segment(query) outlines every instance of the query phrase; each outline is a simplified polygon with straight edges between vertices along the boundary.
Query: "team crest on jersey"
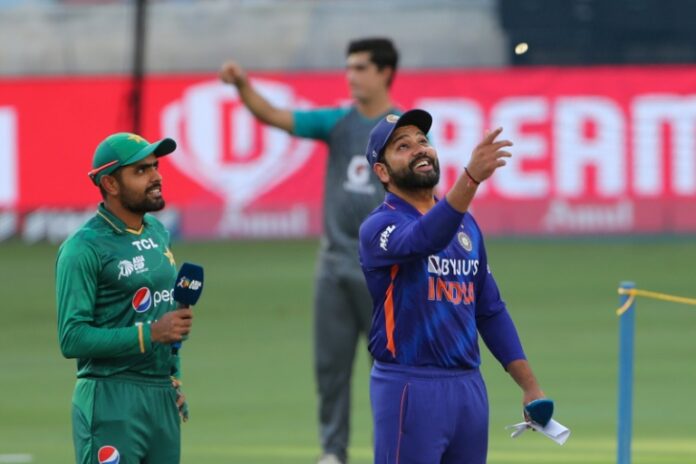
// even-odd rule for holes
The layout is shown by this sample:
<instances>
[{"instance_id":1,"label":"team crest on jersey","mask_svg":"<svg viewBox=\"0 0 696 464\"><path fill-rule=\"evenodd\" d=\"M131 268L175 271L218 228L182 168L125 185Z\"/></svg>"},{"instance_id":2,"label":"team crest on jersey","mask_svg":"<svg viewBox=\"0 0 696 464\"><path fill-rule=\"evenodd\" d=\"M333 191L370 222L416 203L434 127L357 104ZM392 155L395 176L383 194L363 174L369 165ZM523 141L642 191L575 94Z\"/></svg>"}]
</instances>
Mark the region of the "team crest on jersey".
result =
<instances>
[{"instance_id":1,"label":"team crest on jersey","mask_svg":"<svg viewBox=\"0 0 696 464\"><path fill-rule=\"evenodd\" d=\"M146 287L141 287L143 288L138 289L134 295L132 301L132 306L135 311L139 313L146 312L151 307L152 303L152 295L150 289Z\"/></svg>"},{"instance_id":2,"label":"team crest on jersey","mask_svg":"<svg viewBox=\"0 0 696 464\"><path fill-rule=\"evenodd\" d=\"M170 265L175 266L176 264L173 253L171 251L167 246L164 253L163 251L164 256L169 260Z\"/></svg>"},{"instance_id":3,"label":"team crest on jersey","mask_svg":"<svg viewBox=\"0 0 696 464\"><path fill-rule=\"evenodd\" d=\"M119 451L115 447L108 445L99 448L98 453L98 460L99 464L119 464L120 460L120 455Z\"/></svg>"},{"instance_id":4,"label":"team crest on jersey","mask_svg":"<svg viewBox=\"0 0 696 464\"><path fill-rule=\"evenodd\" d=\"M468 252L472 251L473 246L470 238L467 234L463 232L459 232L457 235L458 241L461 246Z\"/></svg>"},{"instance_id":5,"label":"team crest on jersey","mask_svg":"<svg viewBox=\"0 0 696 464\"><path fill-rule=\"evenodd\" d=\"M364 194L374 194L375 190L375 186L370 182L371 174L371 169L364 155L362 154L353 156L347 168L346 179L343 185L345 190L355 193Z\"/></svg>"}]
</instances>

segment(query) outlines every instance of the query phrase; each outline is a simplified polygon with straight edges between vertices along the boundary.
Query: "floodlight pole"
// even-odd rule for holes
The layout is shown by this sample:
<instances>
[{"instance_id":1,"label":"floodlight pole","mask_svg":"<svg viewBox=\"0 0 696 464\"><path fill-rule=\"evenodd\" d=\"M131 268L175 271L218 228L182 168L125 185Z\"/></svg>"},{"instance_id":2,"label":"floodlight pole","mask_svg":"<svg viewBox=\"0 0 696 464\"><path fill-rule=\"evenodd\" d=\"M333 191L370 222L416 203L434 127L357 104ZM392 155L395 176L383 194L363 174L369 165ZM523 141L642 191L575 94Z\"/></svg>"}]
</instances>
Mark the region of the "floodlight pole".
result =
<instances>
[{"instance_id":1,"label":"floodlight pole","mask_svg":"<svg viewBox=\"0 0 696 464\"><path fill-rule=\"evenodd\" d=\"M617 464L631 464L632 415L633 383L634 349L635 313L635 301L619 317L619 363L618 396L617 441ZM635 288L636 283L625 281L620 283L620 289L627 290ZM627 294L620 294L620 306L623 306L631 296Z\"/></svg>"},{"instance_id":2,"label":"floodlight pole","mask_svg":"<svg viewBox=\"0 0 696 464\"><path fill-rule=\"evenodd\" d=\"M131 77L131 93L130 97L131 115L131 123L132 133L141 134L142 124L142 103L146 40L147 25L146 21L147 17L147 0L136 0L135 4L136 8L135 11L133 50L133 65Z\"/></svg>"}]
</instances>

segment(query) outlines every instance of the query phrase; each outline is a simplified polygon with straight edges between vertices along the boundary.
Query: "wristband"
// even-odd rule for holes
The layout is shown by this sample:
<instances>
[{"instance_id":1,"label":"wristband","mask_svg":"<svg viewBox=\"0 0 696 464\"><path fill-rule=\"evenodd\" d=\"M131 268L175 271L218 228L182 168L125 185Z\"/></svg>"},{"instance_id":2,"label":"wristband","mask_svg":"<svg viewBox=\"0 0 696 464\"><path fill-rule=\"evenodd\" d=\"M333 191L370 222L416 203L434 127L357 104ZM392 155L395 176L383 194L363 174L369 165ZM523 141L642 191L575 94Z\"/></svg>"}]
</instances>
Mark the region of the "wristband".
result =
<instances>
[{"instance_id":1,"label":"wristband","mask_svg":"<svg viewBox=\"0 0 696 464\"><path fill-rule=\"evenodd\" d=\"M470 173L467 167L464 168L466 174L468 177L474 184L479 185L480 185L481 182L475 179Z\"/></svg>"}]
</instances>

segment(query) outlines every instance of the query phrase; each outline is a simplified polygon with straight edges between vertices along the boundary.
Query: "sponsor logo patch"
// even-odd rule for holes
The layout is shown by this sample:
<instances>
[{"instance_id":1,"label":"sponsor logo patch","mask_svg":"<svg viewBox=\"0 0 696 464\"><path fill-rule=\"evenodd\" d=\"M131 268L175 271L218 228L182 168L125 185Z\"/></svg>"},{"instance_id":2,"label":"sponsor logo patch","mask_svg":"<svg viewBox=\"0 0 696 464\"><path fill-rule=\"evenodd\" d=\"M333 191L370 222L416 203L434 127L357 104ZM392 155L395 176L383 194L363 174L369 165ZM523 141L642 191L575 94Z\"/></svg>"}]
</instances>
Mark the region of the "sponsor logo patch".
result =
<instances>
[{"instance_id":1,"label":"sponsor logo patch","mask_svg":"<svg viewBox=\"0 0 696 464\"><path fill-rule=\"evenodd\" d=\"M98 458L99 464L119 464L120 460L120 453L115 447L108 445L99 448L98 453Z\"/></svg>"},{"instance_id":2,"label":"sponsor logo patch","mask_svg":"<svg viewBox=\"0 0 696 464\"><path fill-rule=\"evenodd\" d=\"M139 313L142 313L148 310L152 305L152 295L150 289L146 287L141 287L143 288L138 289L134 295L132 301L132 306L135 311Z\"/></svg>"},{"instance_id":3,"label":"sponsor logo patch","mask_svg":"<svg viewBox=\"0 0 696 464\"><path fill-rule=\"evenodd\" d=\"M387 251L389 238L391 234L395 229L397 225L391 225L384 229L384 230L380 235L380 248L385 251Z\"/></svg>"}]
</instances>

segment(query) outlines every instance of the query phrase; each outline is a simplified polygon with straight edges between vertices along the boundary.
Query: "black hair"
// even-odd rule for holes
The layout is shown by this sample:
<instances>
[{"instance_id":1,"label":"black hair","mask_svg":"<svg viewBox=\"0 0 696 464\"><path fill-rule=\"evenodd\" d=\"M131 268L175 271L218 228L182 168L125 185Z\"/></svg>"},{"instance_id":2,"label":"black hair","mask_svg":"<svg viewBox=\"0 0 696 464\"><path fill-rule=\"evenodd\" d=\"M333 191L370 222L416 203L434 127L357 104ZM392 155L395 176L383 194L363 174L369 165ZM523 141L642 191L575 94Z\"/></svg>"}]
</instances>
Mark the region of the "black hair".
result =
<instances>
[{"instance_id":1,"label":"black hair","mask_svg":"<svg viewBox=\"0 0 696 464\"><path fill-rule=\"evenodd\" d=\"M388 85L390 86L394 78L398 65L399 55L392 41L387 38L375 37L377 38L367 38L352 40L348 45L346 55L362 52L370 52L370 59L377 67L381 71L386 67L392 68L392 74L389 80Z\"/></svg>"},{"instance_id":2,"label":"black hair","mask_svg":"<svg viewBox=\"0 0 696 464\"><path fill-rule=\"evenodd\" d=\"M120 184L122 178L121 177L122 171L121 173L121 168L119 168L110 174L107 174L117 179L117 180ZM99 182L98 186L102 197L104 200L106 199L108 194L104 188L101 184L101 182Z\"/></svg>"}]
</instances>

